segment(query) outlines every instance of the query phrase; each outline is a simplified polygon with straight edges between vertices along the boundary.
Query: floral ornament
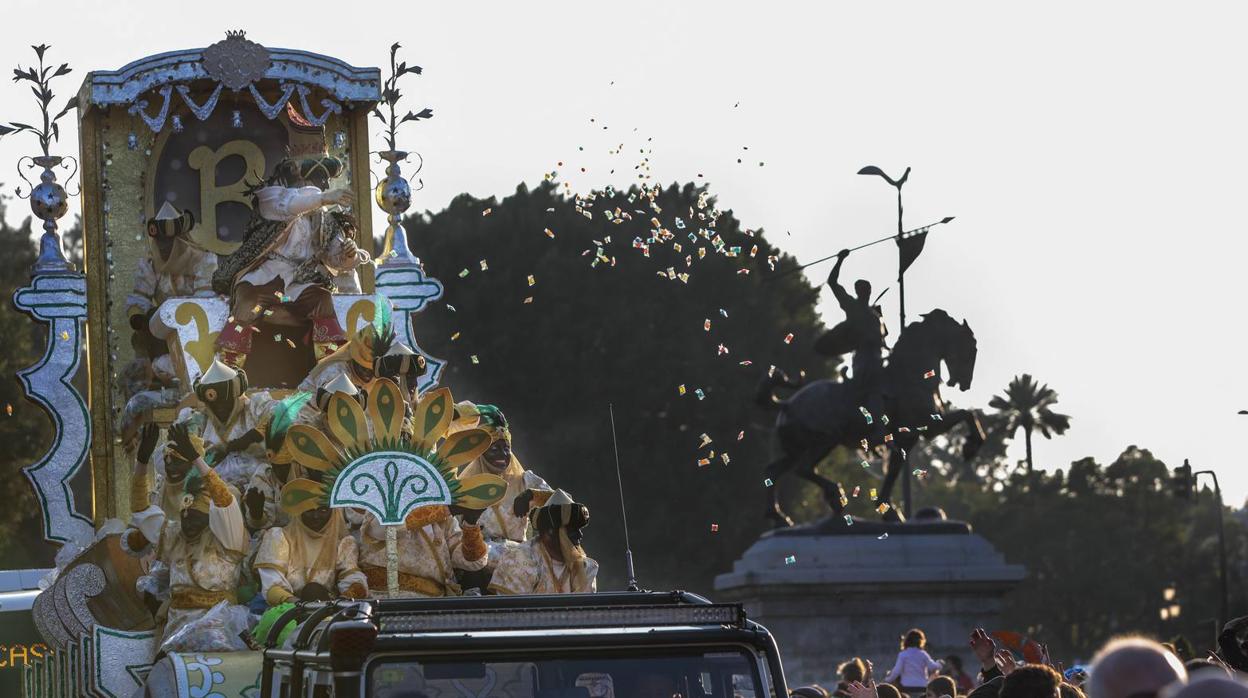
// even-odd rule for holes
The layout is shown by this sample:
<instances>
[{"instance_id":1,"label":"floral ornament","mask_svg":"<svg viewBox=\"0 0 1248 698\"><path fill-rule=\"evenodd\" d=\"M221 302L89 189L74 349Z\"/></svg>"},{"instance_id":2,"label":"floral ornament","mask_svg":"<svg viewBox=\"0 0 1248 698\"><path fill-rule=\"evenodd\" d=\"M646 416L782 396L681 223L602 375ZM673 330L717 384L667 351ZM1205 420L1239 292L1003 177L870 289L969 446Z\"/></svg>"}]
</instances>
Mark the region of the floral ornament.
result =
<instances>
[{"instance_id":1,"label":"floral ornament","mask_svg":"<svg viewBox=\"0 0 1248 698\"><path fill-rule=\"evenodd\" d=\"M454 399L447 387L426 394L414 405L408 422L407 404L397 383L380 377L368 388L367 409L345 393L333 393L324 411L329 434L302 423L291 427L286 440L294 461L303 467L323 473L320 483L301 478L290 481L282 490L281 507L293 516L320 506L365 508L375 514L383 525L421 526L447 518L452 509L482 511L503 498L507 483L496 475L484 474L458 479L456 472L486 451L492 442L489 433L481 429L468 429L446 436L454 411Z\"/></svg>"}]
</instances>

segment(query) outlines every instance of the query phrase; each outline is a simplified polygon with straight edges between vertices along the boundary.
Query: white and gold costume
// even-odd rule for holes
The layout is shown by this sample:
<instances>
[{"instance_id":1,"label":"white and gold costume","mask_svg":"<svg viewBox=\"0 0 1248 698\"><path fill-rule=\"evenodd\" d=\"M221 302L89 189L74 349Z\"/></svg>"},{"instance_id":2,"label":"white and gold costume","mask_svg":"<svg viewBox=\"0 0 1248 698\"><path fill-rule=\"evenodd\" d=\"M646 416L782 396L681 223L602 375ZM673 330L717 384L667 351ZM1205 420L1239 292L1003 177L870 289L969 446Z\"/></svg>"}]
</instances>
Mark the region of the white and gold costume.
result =
<instances>
[{"instance_id":1,"label":"white and gold costume","mask_svg":"<svg viewBox=\"0 0 1248 698\"><path fill-rule=\"evenodd\" d=\"M478 571L488 564L488 549L483 542L480 526L461 526L456 518L447 516L441 520L422 526L418 524L399 527L398 536L399 580L400 596L433 597L459 595L462 591L456 580L455 570ZM362 528L361 568L367 577L369 590L380 595L387 591L385 529L373 515L369 513Z\"/></svg>"},{"instance_id":2,"label":"white and gold costume","mask_svg":"<svg viewBox=\"0 0 1248 698\"><path fill-rule=\"evenodd\" d=\"M495 570L489 586L490 591L497 594L547 594L596 592L596 577L599 566L592 558L584 557L568 565L553 558L549 553L540 539L535 538L523 544L508 546L495 563Z\"/></svg>"},{"instance_id":3,"label":"white and gold costume","mask_svg":"<svg viewBox=\"0 0 1248 698\"><path fill-rule=\"evenodd\" d=\"M166 565L159 573L167 574L170 597L163 637L167 639L188 623L202 616L218 602L237 603L236 594L240 573L240 565L249 544L238 498L216 473L211 471L204 479L204 491L191 507L207 511L209 526L194 540L187 540L181 531L181 518L168 516L159 506L153 505L133 514L130 526L123 535L123 549L138 557L147 556L155 545L156 558Z\"/></svg>"},{"instance_id":4,"label":"white and gold costume","mask_svg":"<svg viewBox=\"0 0 1248 698\"><path fill-rule=\"evenodd\" d=\"M261 579L261 592L271 607L293 600L308 583L315 583L341 595L361 598L367 594L366 580L358 565L358 549L355 539L348 535L341 511L334 510L324 530L317 532L307 527L298 516L292 517L286 526L271 528L264 532L255 560L254 566Z\"/></svg>"},{"instance_id":5,"label":"white and gold costume","mask_svg":"<svg viewBox=\"0 0 1248 698\"><path fill-rule=\"evenodd\" d=\"M188 421L199 426L197 435L203 440L206 447L225 446L229 442L263 426L266 418L274 403L269 393L263 391L239 397L232 414L224 421L218 420L211 410L198 410L188 407L180 412L176 422ZM244 488L253 476L264 464L266 455L263 441L257 441L245 449L227 454L221 461L212 464L214 470L228 483L240 489Z\"/></svg>"}]
</instances>

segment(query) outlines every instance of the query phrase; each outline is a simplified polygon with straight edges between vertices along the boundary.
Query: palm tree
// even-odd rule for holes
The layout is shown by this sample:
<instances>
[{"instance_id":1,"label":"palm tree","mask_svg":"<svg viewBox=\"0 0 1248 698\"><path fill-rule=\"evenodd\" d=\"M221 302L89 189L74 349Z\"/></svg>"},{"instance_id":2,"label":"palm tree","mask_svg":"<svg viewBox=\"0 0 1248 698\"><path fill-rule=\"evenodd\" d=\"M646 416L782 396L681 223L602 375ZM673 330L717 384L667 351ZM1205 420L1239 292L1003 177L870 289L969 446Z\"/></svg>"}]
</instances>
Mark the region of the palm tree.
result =
<instances>
[{"instance_id":1,"label":"palm tree","mask_svg":"<svg viewBox=\"0 0 1248 698\"><path fill-rule=\"evenodd\" d=\"M1062 435L1070 426L1070 416L1051 411L1057 400L1057 393L1046 385L1038 385L1030 374L1013 377L1005 392L1005 397L995 396L990 400L989 405L1007 418L1005 426L1006 432L1011 438L1020 427L1024 431L1027 469L1029 473L1033 471L1032 442L1032 432L1037 428L1046 439L1051 439L1053 434Z\"/></svg>"}]
</instances>

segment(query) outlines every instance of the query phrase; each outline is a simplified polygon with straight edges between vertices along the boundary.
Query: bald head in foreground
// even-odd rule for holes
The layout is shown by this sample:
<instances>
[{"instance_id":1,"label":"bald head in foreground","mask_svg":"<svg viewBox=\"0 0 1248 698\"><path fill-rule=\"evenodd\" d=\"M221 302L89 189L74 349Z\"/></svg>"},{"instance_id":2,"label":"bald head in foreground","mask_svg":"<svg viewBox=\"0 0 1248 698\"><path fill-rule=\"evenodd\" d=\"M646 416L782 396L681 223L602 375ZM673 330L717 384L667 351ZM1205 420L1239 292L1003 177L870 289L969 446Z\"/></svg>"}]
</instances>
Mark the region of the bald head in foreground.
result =
<instances>
[{"instance_id":1,"label":"bald head in foreground","mask_svg":"<svg viewBox=\"0 0 1248 698\"><path fill-rule=\"evenodd\" d=\"M1089 698L1145 698L1159 695L1164 687L1177 681L1185 681L1187 677L1185 669L1177 657L1156 642L1143 638L1124 638L1110 641L1094 658L1086 687Z\"/></svg>"}]
</instances>

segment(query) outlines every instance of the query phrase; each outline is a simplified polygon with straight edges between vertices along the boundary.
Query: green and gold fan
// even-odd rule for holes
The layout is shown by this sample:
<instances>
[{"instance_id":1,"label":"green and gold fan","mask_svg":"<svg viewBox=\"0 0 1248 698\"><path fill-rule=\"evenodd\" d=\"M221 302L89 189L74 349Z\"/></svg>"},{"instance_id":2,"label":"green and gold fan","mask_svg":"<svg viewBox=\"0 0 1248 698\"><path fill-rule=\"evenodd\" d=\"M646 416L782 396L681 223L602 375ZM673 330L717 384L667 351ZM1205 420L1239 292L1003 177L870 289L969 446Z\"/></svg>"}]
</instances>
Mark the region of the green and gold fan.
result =
<instances>
[{"instance_id":1,"label":"green and gold fan","mask_svg":"<svg viewBox=\"0 0 1248 698\"><path fill-rule=\"evenodd\" d=\"M406 402L399 387L392 380L382 378L374 381L367 391L366 409L354 398L343 393L333 393L324 411L328 434L304 424L291 425L285 442L295 462L306 468L324 472L321 484L307 479L294 479L282 490L281 506L293 515L320 505L362 508L372 512L384 526L403 524L411 512L423 508L484 510L504 497L507 483L498 476L483 474L459 480L455 473L487 450L492 440L483 429L467 429L443 438L451 422L454 404L450 389L442 388L424 395L412 409L410 435L405 433Z\"/></svg>"}]
</instances>

